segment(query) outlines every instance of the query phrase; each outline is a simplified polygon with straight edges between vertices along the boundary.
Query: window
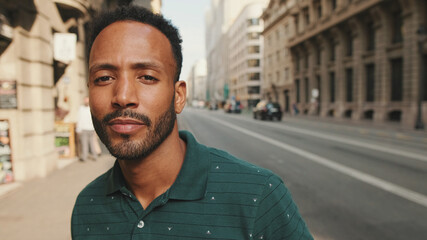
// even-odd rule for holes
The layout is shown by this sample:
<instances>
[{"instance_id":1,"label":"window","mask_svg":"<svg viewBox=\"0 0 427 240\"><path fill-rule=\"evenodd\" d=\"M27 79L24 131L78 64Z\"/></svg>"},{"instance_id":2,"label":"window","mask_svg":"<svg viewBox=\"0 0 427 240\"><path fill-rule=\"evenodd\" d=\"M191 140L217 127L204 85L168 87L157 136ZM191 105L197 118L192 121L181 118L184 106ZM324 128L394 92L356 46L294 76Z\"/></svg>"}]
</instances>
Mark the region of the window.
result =
<instances>
[{"instance_id":1,"label":"window","mask_svg":"<svg viewBox=\"0 0 427 240\"><path fill-rule=\"evenodd\" d=\"M289 78L289 69L287 68L285 68L284 73L284 79L286 82Z\"/></svg>"},{"instance_id":2,"label":"window","mask_svg":"<svg viewBox=\"0 0 427 240\"><path fill-rule=\"evenodd\" d=\"M331 62L335 61L335 56L336 52L335 54L336 47L335 43L332 39L330 42L330 60Z\"/></svg>"},{"instance_id":3,"label":"window","mask_svg":"<svg viewBox=\"0 0 427 240\"><path fill-rule=\"evenodd\" d=\"M317 7L317 14L319 20L322 16L322 7L320 1Z\"/></svg>"},{"instance_id":4,"label":"window","mask_svg":"<svg viewBox=\"0 0 427 240\"><path fill-rule=\"evenodd\" d=\"M277 84L280 80L280 71L277 71L276 74L276 82Z\"/></svg>"},{"instance_id":5,"label":"window","mask_svg":"<svg viewBox=\"0 0 427 240\"><path fill-rule=\"evenodd\" d=\"M423 93L424 93L423 96L423 100L426 101L427 101L427 75L426 71L427 67L427 55L424 55L423 59L424 61L424 66L423 70L424 68L423 81L424 90Z\"/></svg>"},{"instance_id":6,"label":"window","mask_svg":"<svg viewBox=\"0 0 427 240\"><path fill-rule=\"evenodd\" d=\"M300 60L298 55L295 55L295 66L296 72L299 72L300 68Z\"/></svg>"},{"instance_id":7,"label":"window","mask_svg":"<svg viewBox=\"0 0 427 240\"><path fill-rule=\"evenodd\" d=\"M260 87L258 86L251 86L249 87L248 88L248 92L246 93L251 94L259 94L260 92Z\"/></svg>"},{"instance_id":8,"label":"window","mask_svg":"<svg viewBox=\"0 0 427 240\"><path fill-rule=\"evenodd\" d=\"M251 80L260 80L260 73L258 72L254 72L256 73L249 73L248 75L248 79Z\"/></svg>"},{"instance_id":9,"label":"window","mask_svg":"<svg viewBox=\"0 0 427 240\"><path fill-rule=\"evenodd\" d=\"M318 107L320 107L320 103L322 98L321 99L322 94L321 87L322 86L321 83L321 79L320 75L316 75L316 78L318 90L319 95L318 96Z\"/></svg>"},{"instance_id":10,"label":"window","mask_svg":"<svg viewBox=\"0 0 427 240\"><path fill-rule=\"evenodd\" d=\"M367 45L366 47L368 51L371 51L375 49L375 37L376 33L374 23L372 22L368 22L367 25Z\"/></svg>"},{"instance_id":11,"label":"window","mask_svg":"<svg viewBox=\"0 0 427 240\"><path fill-rule=\"evenodd\" d=\"M299 18L298 20L299 16L300 15L296 15L294 16L295 22L295 32L298 33L299 33Z\"/></svg>"},{"instance_id":12,"label":"window","mask_svg":"<svg viewBox=\"0 0 427 240\"><path fill-rule=\"evenodd\" d=\"M251 54L256 53L260 53L260 46L250 46L246 49L248 49L248 53Z\"/></svg>"},{"instance_id":13,"label":"window","mask_svg":"<svg viewBox=\"0 0 427 240\"><path fill-rule=\"evenodd\" d=\"M296 79L295 82L296 99L296 102L299 103L300 101L300 83L299 79Z\"/></svg>"},{"instance_id":14,"label":"window","mask_svg":"<svg viewBox=\"0 0 427 240\"><path fill-rule=\"evenodd\" d=\"M317 51L316 56L316 61L317 65L321 65L321 47L319 46L317 46L316 51Z\"/></svg>"},{"instance_id":15,"label":"window","mask_svg":"<svg viewBox=\"0 0 427 240\"><path fill-rule=\"evenodd\" d=\"M403 41L403 19L402 12L400 11L396 11L393 13L392 24L392 43L399 43Z\"/></svg>"},{"instance_id":16,"label":"window","mask_svg":"<svg viewBox=\"0 0 427 240\"><path fill-rule=\"evenodd\" d=\"M309 79L307 78L304 79L305 96L305 102L308 103L309 103L309 97L310 99L309 92Z\"/></svg>"},{"instance_id":17,"label":"window","mask_svg":"<svg viewBox=\"0 0 427 240\"><path fill-rule=\"evenodd\" d=\"M351 32L349 32L351 31L347 32L347 44L346 48L347 46L346 56L352 56L353 54L353 44L354 40Z\"/></svg>"},{"instance_id":18,"label":"window","mask_svg":"<svg viewBox=\"0 0 427 240\"><path fill-rule=\"evenodd\" d=\"M374 96L375 78L375 65L373 64L370 64L366 65L366 101L369 102L373 102L374 100Z\"/></svg>"},{"instance_id":19,"label":"window","mask_svg":"<svg viewBox=\"0 0 427 240\"><path fill-rule=\"evenodd\" d=\"M308 8L304 8L303 11L304 18L304 22L305 26L308 26L310 23L309 9Z\"/></svg>"},{"instance_id":20,"label":"window","mask_svg":"<svg viewBox=\"0 0 427 240\"><path fill-rule=\"evenodd\" d=\"M348 68L347 70L346 68L346 101L348 102L352 102L353 100L353 70L352 68Z\"/></svg>"},{"instance_id":21,"label":"window","mask_svg":"<svg viewBox=\"0 0 427 240\"><path fill-rule=\"evenodd\" d=\"M248 19L247 22L247 26L250 26L259 25L259 19L257 18L251 18L253 19Z\"/></svg>"},{"instance_id":22,"label":"window","mask_svg":"<svg viewBox=\"0 0 427 240\"><path fill-rule=\"evenodd\" d=\"M247 38L250 40L252 40L259 39L260 35L260 33L258 32L251 32L247 34Z\"/></svg>"},{"instance_id":23,"label":"window","mask_svg":"<svg viewBox=\"0 0 427 240\"><path fill-rule=\"evenodd\" d=\"M335 102L335 74L334 72L330 72L330 102L333 103Z\"/></svg>"},{"instance_id":24,"label":"window","mask_svg":"<svg viewBox=\"0 0 427 240\"><path fill-rule=\"evenodd\" d=\"M309 64L309 56L307 52L304 57L304 65L305 69L307 69Z\"/></svg>"},{"instance_id":25,"label":"window","mask_svg":"<svg viewBox=\"0 0 427 240\"><path fill-rule=\"evenodd\" d=\"M331 9L334 10L337 8L337 1L335 0L331 0Z\"/></svg>"},{"instance_id":26,"label":"window","mask_svg":"<svg viewBox=\"0 0 427 240\"><path fill-rule=\"evenodd\" d=\"M403 62L402 58L398 58L400 59L395 59L391 60L391 101L402 101L403 99Z\"/></svg>"},{"instance_id":27,"label":"window","mask_svg":"<svg viewBox=\"0 0 427 240\"><path fill-rule=\"evenodd\" d=\"M276 59L278 63L280 60L280 50L277 50L276 53Z\"/></svg>"},{"instance_id":28,"label":"window","mask_svg":"<svg viewBox=\"0 0 427 240\"><path fill-rule=\"evenodd\" d=\"M258 59L251 59L247 61L248 67L259 67L260 65L260 60Z\"/></svg>"}]
</instances>

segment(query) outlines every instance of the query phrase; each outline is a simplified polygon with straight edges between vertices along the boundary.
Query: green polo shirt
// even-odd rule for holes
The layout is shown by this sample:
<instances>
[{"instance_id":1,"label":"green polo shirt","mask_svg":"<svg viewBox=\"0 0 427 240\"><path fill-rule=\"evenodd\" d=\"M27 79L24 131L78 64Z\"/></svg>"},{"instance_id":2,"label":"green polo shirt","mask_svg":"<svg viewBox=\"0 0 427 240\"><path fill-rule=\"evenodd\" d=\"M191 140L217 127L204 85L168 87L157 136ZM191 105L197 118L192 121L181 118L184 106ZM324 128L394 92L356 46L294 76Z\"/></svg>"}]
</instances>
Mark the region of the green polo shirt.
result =
<instances>
[{"instance_id":1,"label":"green polo shirt","mask_svg":"<svg viewBox=\"0 0 427 240\"><path fill-rule=\"evenodd\" d=\"M173 185L163 194L157 198L144 210L131 191L127 188L119 165L117 161L112 168L85 187L77 198L72 215L72 236L74 240L109 239L145 239L161 240L180 239L275 239L279 240L290 239L313 239L308 229L282 180L272 172L238 159L225 152L199 144L189 132L183 131L179 135L187 144L185 159L179 174Z\"/></svg>"}]
</instances>

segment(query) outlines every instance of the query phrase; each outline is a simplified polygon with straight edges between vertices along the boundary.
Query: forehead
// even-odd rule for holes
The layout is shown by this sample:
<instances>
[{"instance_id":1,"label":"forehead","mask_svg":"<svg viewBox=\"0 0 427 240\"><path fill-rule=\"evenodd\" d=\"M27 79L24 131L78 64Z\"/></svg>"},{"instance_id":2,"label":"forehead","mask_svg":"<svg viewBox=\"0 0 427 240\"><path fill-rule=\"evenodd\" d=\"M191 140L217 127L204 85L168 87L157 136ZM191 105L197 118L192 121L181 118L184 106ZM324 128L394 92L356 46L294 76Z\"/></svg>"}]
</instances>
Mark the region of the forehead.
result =
<instances>
[{"instance_id":1,"label":"forehead","mask_svg":"<svg viewBox=\"0 0 427 240\"><path fill-rule=\"evenodd\" d=\"M94 40L89 57L89 62L95 58L100 57L110 52L114 51L117 53L124 53L129 54L129 52L137 54L145 53L149 53L154 56L161 55L170 59L175 63L173 56L172 47L167 37L158 29L148 24L130 20L125 20L112 23L103 29Z\"/></svg>"}]
</instances>

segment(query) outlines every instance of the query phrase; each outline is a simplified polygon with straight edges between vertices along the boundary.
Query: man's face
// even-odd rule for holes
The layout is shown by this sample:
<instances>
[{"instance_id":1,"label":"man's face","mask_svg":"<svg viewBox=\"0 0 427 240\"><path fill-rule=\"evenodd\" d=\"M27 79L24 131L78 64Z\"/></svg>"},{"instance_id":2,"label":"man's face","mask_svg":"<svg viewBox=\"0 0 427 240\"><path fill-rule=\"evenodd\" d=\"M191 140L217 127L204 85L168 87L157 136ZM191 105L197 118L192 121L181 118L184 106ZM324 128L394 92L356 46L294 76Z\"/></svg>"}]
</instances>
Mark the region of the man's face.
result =
<instances>
[{"instance_id":1,"label":"man's face","mask_svg":"<svg viewBox=\"0 0 427 240\"><path fill-rule=\"evenodd\" d=\"M176 66L171 46L165 35L155 28L149 25L133 21L119 21L108 26L96 37L91 50L89 60L89 91L91 112L95 129L101 140L107 147L113 156L125 160L139 160L147 156L159 146L170 134L174 128L176 116L175 109L175 101L174 78Z\"/></svg>"}]
</instances>

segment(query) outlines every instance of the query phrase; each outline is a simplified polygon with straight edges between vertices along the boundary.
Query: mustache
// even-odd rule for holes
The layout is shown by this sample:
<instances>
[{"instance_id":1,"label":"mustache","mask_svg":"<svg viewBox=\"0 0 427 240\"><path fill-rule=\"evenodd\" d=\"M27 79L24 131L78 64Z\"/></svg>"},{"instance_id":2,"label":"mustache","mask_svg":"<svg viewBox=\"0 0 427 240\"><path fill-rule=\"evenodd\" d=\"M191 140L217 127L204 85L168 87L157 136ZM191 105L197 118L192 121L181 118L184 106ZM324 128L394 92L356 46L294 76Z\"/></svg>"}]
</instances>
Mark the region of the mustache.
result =
<instances>
[{"instance_id":1,"label":"mustache","mask_svg":"<svg viewBox=\"0 0 427 240\"><path fill-rule=\"evenodd\" d=\"M148 127L150 127L152 123L152 122L149 118L149 117L143 114L132 111L132 110L127 109L125 110L119 110L108 114L103 118L102 122L106 125L108 124L108 122L114 119L119 117L123 117L132 118L138 120L142 122Z\"/></svg>"}]
</instances>

